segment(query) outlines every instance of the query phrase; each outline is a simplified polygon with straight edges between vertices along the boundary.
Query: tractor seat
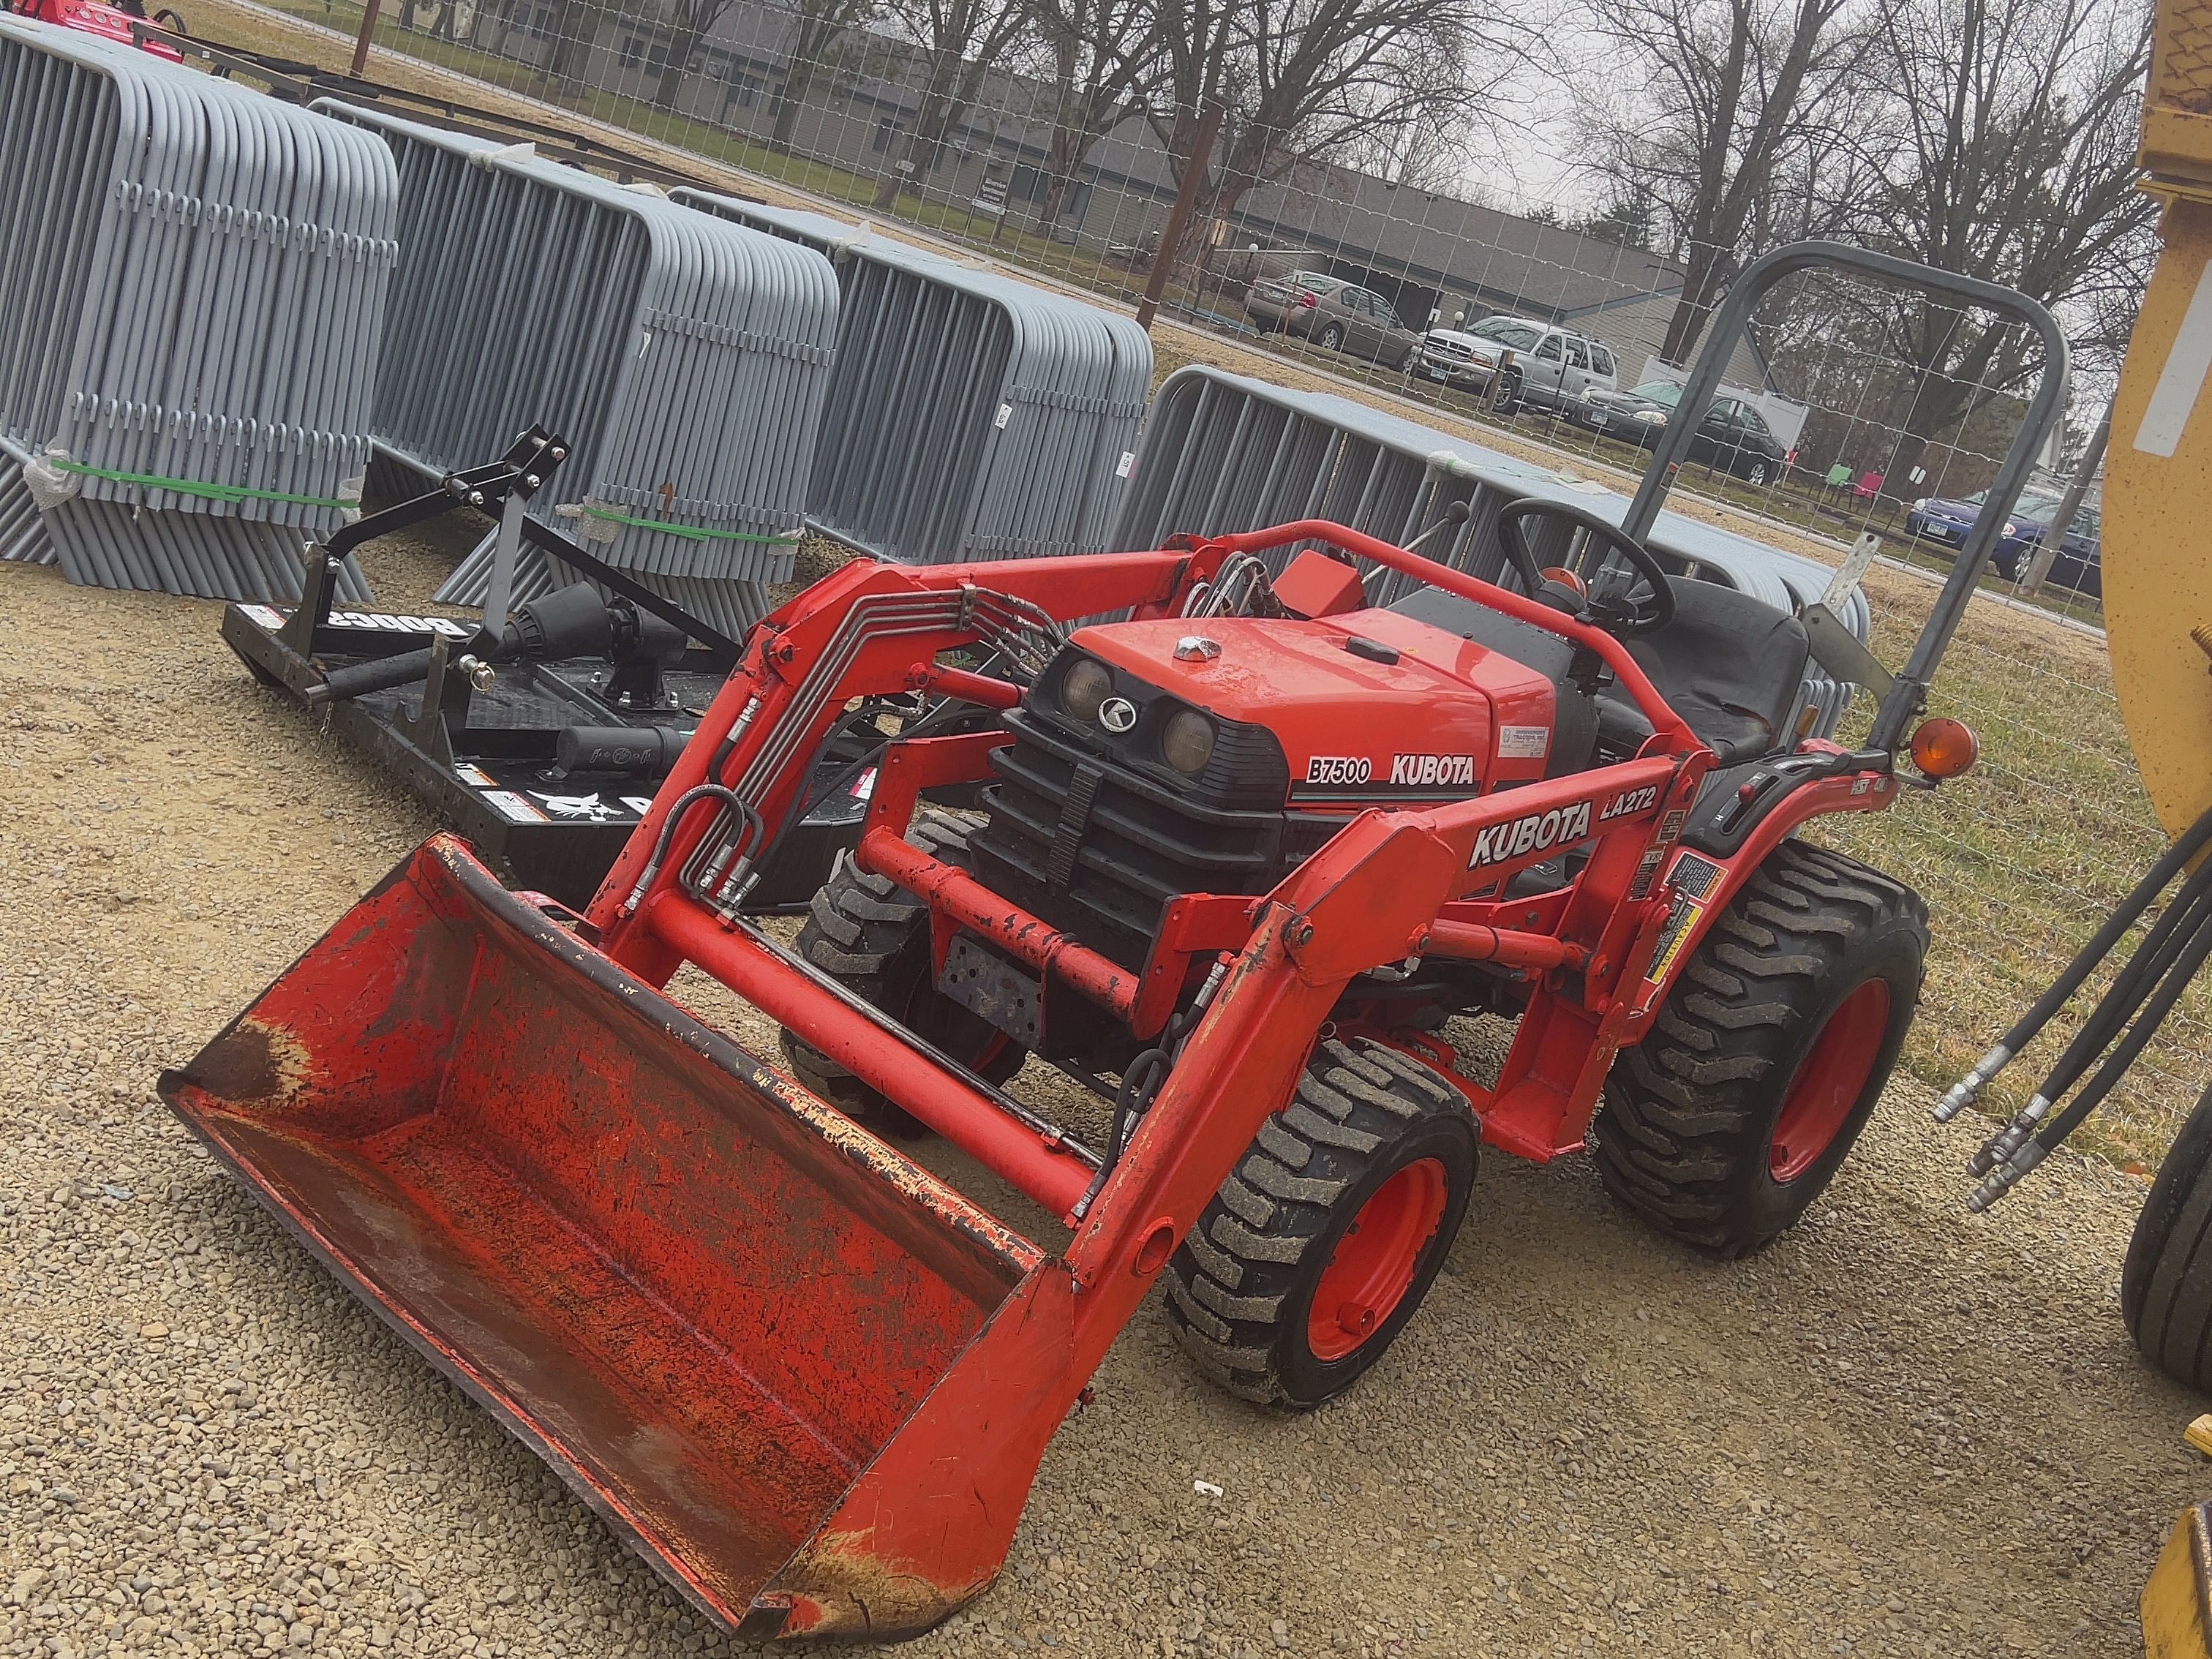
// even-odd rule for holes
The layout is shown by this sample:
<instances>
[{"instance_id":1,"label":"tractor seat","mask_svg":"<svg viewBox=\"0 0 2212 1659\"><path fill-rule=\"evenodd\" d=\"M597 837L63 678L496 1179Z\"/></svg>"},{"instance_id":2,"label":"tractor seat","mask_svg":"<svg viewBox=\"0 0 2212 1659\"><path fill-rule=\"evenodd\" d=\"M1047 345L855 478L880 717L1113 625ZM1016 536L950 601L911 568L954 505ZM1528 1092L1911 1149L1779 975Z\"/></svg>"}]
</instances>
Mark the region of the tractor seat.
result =
<instances>
[{"instance_id":1,"label":"tractor seat","mask_svg":"<svg viewBox=\"0 0 2212 1659\"><path fill-rule=\"evenodd\" d=\"M1808 635L1800 619L1739 591L1697 579L1675 579L1676 613L1667 627L1629 642L1628 650L1665 699L1723 764L1784 748L1792 737L1789 724L1800 696L1808 657ZM1613 754L1632 754L1653 733L1650 723L1620 688L1608 684L1597 696L1600 748Z\"/></svg>"}]
</instances>

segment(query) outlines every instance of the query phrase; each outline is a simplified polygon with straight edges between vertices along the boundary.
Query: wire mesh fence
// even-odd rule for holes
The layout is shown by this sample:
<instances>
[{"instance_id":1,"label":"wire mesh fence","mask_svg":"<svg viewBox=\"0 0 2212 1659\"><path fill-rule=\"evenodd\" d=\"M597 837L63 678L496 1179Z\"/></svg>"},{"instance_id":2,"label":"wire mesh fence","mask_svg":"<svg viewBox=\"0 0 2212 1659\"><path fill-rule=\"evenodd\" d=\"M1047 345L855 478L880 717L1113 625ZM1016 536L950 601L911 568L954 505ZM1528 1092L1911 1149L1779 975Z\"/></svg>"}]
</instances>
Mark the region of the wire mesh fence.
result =
<instances>
[{"instance_id":1,"label":"wire mesh fence","mask_svg":"<svg viewBox=\"0 0 2212 1659\"><path fill-rule=\"evenodd\" d=\"M1194 184L1185 233L1164 247L1197 111L1103 104L1034 27L966 53L869 3L653 0L630 10L574 0L385 0L372 76L459 88L484 108L555 108L700 157L777 201L961 247L1030 276L1127 304L1155 279L1170 331L1155 332L1158 375L1192 361L1310 389L1348 390L1397 414L1535 462L1585 487L1627 487L1663 422L1681 419L1667 349L1700 314L1688 287L1695 248L1657 253L1547 212L1516 214L1380 164L1361 167L1294 133L1232 118ZM1913 884L1934 915L1935 954L1907 1069L1932 1084L1954 1078L2049 979L2163 844L2132 765L2100 631L2094 499L2064 538L2039 592L2025 585L2063 480L2057 447L2027 496L1939 676L1933 709L1965 718L1982 737L1984 761L1966 779L1816 833ZM1675 485L1674 506L1767 544L1833 565L1862 535L1876 538L1879 556L1863 580L1876 654L1895 666L1917 633L2023 410L2032 343L1994 318L1942 311L1848 282L1808 277L1779 289L1729 356L1724 386ZM2212 1014L2194 994L2096 1129L2122 1157L2154 1157L2199 1091L2212 1053ZM363 15L356 0L264 0L264 8L350 36ZM1841 733L1864 729L1872 699L1863 691ZM2032 1063L2006 1076L2024 1096Z\"/></svg>"}]
</instances>

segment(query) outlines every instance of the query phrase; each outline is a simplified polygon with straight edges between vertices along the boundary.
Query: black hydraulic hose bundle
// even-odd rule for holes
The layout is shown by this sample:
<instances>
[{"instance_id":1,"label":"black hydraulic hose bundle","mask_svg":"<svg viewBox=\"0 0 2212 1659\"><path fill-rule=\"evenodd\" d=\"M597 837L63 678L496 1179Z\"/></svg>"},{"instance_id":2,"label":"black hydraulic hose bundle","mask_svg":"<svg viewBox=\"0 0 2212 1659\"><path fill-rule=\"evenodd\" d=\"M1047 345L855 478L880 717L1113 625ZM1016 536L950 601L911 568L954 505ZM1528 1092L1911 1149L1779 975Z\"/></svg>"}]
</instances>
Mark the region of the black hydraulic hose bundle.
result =
<instances>
[{"instance_id":1,"label":"black hydraulic hose bundle","mask_svg":"<svg viewBox=\"0 0 2212 1659\"><path fill-rule=\"evenodd\" d=\"M2212 952L2212 859L2185 878L2023 1109L1987 1139L1969 1164L1970 1173L1984 1178L1969 1200L1970 1210L1984 1211L2067 1138L2105 1098L2149 1041ZM2191 859L2212 842L2212 810L2172 843L2046 991L1935 1109L1936 1121L1947 1123L1978 1097L1990 1080L2045 1029ZM2098 1068L2054 1118L2051 1109L2081 1083L2094 1064Z\"/></svg>"}]
</instances>

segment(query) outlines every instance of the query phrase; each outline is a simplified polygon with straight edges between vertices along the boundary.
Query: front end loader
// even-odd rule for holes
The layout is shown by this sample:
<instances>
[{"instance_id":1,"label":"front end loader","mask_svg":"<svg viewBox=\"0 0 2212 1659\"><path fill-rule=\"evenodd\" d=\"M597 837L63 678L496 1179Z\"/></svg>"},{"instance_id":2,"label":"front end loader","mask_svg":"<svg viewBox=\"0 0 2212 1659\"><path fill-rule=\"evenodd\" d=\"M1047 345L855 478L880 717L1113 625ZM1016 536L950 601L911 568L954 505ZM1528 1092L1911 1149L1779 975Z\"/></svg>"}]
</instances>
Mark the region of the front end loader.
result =
<instances>
[{"instance_id":1,"label":"front end loader","mask_svg":"<svg viewBox=\"0 0 2212 1659\"><path fill-rule=\"evenodd\" d=\"M2045 387L1911 662L1893 678L1816 605L1801 617L1667 572L1641 544L1662 490L1650 483L1621 523L1529 501L1499 515L1509 586L1320 520L1099 556L918 568L855 561L763 621L586 912L503 887L452 836L421 847L161 1090L185 1122L343 1281L532 1447L698 1606L744 1636L898 1637L926 1629L987 1585L1002 1562L1046 1443L1138 1304L1163 1279L1166 1315L1200 1369L1230 1392L1295 1410L1351 1388L1414 1314L1463 1219L1480 1150L1547 1161L1595 1144L1607 1187L1663 1233L1724 1257L1763 1246L1826 1188L1874 1107L1911 1019L1926 940L1922 907L1900 884L1793 836L1820 815L1880 810L1971 759L1952 722L1906 730L2055 401L2064 353L2046 316L2004 291L1845 249L1788 249L1744 274L1713 330L1725 343L1767 283L1831 261L2026 315L2051 348ZM747 915L746 898L834 746L870 733L867 817L793 942ZM1883 691L1869 741L1853 750L1800 735L1804 668L1816 649L1832 671ZM1054 1218L1032 1241L923 1168L901 1146L921 1132L941 1136ZM689 1012L666 988L688 966L783 1028L781 1067ZM1098 1093L1088 1139L1019 1097L1021 1067L1053 1066ZM1515 1023L1494 1085L1462 1073L1449 1022L1476 1014ZM1540 568L1523 526L1547 515L1568 537L1566 563ZM1710 350L1685 397L1710 397L1721 368ZM1381 607L1367 584L1395 575L1411 591ZM1662 443L1653 477L1668 477L1688 430Z\"/></svg>"}]
</instances>

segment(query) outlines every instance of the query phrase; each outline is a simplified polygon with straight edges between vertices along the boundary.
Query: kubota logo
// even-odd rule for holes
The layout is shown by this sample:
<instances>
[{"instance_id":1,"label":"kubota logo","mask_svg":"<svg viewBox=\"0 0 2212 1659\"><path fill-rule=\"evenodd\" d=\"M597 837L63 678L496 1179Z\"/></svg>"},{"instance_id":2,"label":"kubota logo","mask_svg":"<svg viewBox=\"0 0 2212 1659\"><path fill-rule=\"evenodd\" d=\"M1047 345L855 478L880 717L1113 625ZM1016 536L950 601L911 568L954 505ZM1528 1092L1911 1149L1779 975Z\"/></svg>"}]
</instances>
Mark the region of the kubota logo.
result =
<instances>
[{"instance_id":1,"label":"kubota logo","mask_svg":"<svg viewBox=\"0 0 2212 1659\"><path fill-rule=\"evenodd\" d=\"M1474 781L1474 757L1469 755L1412 754L1394 756L1390 783L1411 787L1446 786L1471 786Z\"/></svg>"},{"instance_id":2,"label":"kubota logo","mask_svg":"<svg viewBox=\"0 0 2212 1659\"><path fill-rule=\"evenodd\" d=\"M1588 836L1591 820L1591 802L1583 801L1486 828L1480 832L1471 852L1468 868L1474 869L1520 857L1531 852L1571 845Z\"/></svg>"}]
</instances>

